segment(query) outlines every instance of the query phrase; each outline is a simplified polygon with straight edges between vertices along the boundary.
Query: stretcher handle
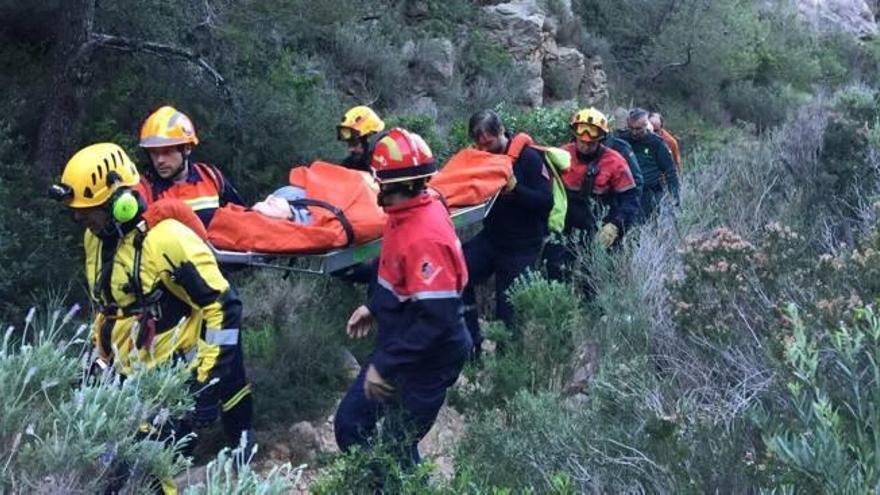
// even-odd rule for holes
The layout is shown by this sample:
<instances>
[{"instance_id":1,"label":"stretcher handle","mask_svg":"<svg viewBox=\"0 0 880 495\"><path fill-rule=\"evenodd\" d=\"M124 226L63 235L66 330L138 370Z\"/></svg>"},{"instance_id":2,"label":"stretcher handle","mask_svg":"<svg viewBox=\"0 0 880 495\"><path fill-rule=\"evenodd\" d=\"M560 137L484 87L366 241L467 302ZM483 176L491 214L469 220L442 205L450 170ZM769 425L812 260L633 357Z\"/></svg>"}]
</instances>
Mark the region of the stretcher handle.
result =
<instances>
[{"instance_id":1,"label":"stretcher handle","mask_svg":"<svg viewBox=\"0 0 880 495\"><path fill-rule=\"evenodd\" d=\"M288 202L291 207L308 207L310 206L323 208L329 211L337 217L345 232L347 240L345 247L350 247L354 245L355 239L353 227L349 221L345 216L342 210L332 204L319 200L308 198L301 198L303 199L289 200Z\"/></svg>"}]
</instances>

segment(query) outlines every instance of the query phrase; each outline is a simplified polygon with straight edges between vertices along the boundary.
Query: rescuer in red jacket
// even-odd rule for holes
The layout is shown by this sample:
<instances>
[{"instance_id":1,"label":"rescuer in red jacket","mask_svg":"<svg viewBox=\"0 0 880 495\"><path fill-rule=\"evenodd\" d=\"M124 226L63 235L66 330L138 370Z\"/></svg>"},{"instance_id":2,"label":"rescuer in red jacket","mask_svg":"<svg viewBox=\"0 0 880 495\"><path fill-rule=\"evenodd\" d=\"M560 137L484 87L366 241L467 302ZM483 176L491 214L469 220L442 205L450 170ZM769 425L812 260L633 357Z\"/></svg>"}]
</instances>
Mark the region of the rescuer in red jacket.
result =
<instances>
[{"instance_id":1,"label":"rescuer in red jacket","mask_svg":"<svg viewBox=\"0 0 880 495\"><path fill-rule=\"evenodd\" d=\"M365 337L373 322L377 322L378 332L375 350L340 404L335 417L335 434L338 445L344 452L355 446L367 446L377 434L377 422L384 417L382 444L391 448L403 467L411 467L419 462L418 441L428 433L445 399L447 388L454 384L472 348L472 340L464 322L461 295L467 281L467 271L459 240L445 206L426 191L427 179L437 171L431 151L419 135L395 128L379 139L372 153L371 166L380 186L379 201L388 215L379 261L378 282L371 292L368 303L354 310L346 328L350 337Z\"/></svg>"}]
</instances>

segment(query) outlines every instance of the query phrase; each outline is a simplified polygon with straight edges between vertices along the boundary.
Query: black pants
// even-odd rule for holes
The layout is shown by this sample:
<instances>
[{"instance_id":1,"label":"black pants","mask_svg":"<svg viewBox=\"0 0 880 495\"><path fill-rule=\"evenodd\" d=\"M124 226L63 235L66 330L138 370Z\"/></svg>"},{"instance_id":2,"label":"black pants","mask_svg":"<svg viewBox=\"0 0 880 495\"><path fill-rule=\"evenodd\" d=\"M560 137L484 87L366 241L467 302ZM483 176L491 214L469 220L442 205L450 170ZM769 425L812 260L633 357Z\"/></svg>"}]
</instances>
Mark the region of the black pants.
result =
<instances>
[{"instance_id":1,"label":"black pants","mask_svg":"<svg viewBox=\"0 0 880 495\"><path fill-rule=\"evenodd\" d=\"M465 320L473 341L475 351L478 355L483 338L479 323L476 301L475 286L486 281L494 274L495 278L496 318L501 320L512 329L514 314L513 308L508 299L506 293L516 279L529 268L535 266L541 253L541 245L519 250L507 250L494 245L482 231L463 246L468 272L468 283L463 294L463 301L466 307Z\"/></svg>"}]
</instances>

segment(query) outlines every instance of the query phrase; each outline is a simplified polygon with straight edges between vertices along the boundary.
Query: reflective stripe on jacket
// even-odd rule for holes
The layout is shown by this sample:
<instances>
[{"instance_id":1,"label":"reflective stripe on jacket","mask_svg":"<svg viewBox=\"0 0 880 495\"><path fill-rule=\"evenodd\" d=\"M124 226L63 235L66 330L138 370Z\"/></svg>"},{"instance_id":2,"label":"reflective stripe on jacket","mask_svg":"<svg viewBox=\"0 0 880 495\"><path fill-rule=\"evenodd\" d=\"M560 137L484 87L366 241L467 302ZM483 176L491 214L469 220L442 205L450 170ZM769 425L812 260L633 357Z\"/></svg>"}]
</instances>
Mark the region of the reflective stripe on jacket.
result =
<instances>
[{"instance_id":1,"label":"reflective stripe on jacket","mask_svg":"<svg viewBox=\"0 0 880 495\"><path fill-rule=\"evenodd\" d=\"M378 284L372 291L368 306L378 322L377 347L370 360L384 378L394 379L402 374L413 375L426 374L460 362L473 346L464 322L461 295L467 282L467 269L460 243L446 209L441 202L426 193L416 198L386 209L388 219L383 234L383 242L379 260Z\"/></svg>"},{"instance_id":2,"label":"reflective stripe on jacket","mask_svg":"<svg viewBox=\"0 0 880 495\"><path fill-rule=\"evenodd\" d=\"M130 373L137 362L149 366L166 361L176 355L194 357L190 364L200 382L207 381L221 357L223 347L237 344L241 317L241 303L221 273L211 250L193 231L174 219L165 219L143 234L138 228L129 232L116 243L104 240L87 231L85 235L86 274L91 296L103 311L98 317L93 328L93 335L99 349L108 357L112 357L121 364L123 373ZM150 320L155 333L144 347L137 348L140 331ZM139 278L142 298L135 284L135 262L139 234L142 240ZM113 263L107 278L101 271L105 259ZM139 314L152 314L152 318L140 318Z\"/></svg>"}]
</instances>

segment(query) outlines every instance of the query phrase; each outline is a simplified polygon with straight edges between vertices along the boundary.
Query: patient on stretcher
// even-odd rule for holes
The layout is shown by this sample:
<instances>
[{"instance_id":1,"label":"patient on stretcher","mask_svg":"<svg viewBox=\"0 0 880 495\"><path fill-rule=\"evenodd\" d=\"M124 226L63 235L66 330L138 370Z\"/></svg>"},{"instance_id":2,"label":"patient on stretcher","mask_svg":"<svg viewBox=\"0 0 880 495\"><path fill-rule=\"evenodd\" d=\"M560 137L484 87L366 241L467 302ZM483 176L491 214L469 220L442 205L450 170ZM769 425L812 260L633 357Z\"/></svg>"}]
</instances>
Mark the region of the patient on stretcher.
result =
<instances>
[{"instance_id":1,"label":"patient on stretcher","mask_svg":"<svg viewBox=\"0 0 880 495\"><path fill-rule=\"evenodd\" d=\"M272 193L263 201L256 203L251 209L271 218L278 218L290 220L301 224L310 225L313 220L311 213L306 206L295 206L290 202L302 199L306 199L306 190L300 187L291 185L281 187Z\"/></svg>"}]
</instances>

